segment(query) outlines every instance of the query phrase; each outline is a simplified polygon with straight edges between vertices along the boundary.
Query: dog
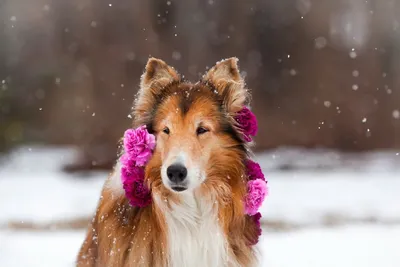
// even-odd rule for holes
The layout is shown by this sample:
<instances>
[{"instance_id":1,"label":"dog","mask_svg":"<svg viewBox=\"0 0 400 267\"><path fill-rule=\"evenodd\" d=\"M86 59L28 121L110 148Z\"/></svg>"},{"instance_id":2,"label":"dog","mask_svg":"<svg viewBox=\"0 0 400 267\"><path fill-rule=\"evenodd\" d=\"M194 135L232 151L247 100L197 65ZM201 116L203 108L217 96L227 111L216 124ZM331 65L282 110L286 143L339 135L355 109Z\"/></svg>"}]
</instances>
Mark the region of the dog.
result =
<instances>
[{"instance_id":1,"label":"dog","mask_svg":"<svg viewBox=\"0 0 400 267\"><path fill-rule=\"evenodd\" d=\"M121 181L121 163L117 162L113 172L104 184L98 206L77 259L77 266L103 267L107 266L120 267L146 266L159 267L221 267L257 266L258 254L255 248L249 244L258 237L256 224L249 216L245 215L243 200L246 194L246 173L244 161L250 152L248 145L243 140L234 119L235 114L249 102L249 94L239 70L237 58L231 58L220 61L205 74L199 82L195 83L184 81L175 69L159 59L150 58L141 79L140 87L133 109L133 127L146 125L150 132L156 136L156 147L152 157L145 168L145 182L151 192L152 203L147 208L132 207L125 196Z\"/></svg>"}]
</instances>

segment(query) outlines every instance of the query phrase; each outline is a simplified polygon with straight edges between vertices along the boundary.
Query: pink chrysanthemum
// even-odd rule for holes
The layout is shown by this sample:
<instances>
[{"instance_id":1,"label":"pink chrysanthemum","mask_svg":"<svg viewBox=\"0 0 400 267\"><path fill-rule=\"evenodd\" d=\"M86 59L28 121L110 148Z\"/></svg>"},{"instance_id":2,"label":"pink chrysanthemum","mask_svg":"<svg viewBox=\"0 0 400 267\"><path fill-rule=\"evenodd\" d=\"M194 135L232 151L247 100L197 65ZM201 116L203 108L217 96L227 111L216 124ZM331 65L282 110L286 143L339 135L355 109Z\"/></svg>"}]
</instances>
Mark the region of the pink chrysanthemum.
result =
<instances>
[{"instance_id":1,"label":"pink chrysanthemum","mask_svg":"<svg viewBox=\"0 0 400 267\"><path fill-rule=\"evenodd\" d=\"M261 179L265 181L265 178L263 173L259 164L253 161L248 159L246 162L246 172L249 178L249 180Z\"/></svg>"},{"instance_id":2,"label":"pink chrysanthemum","mask_svg":"<svg viewBox=\"0 0 400 267\"><path fill-rule=\"evenodd\" d=\"M131 154L126 153L124 154L120 157L120 161L122 165L123 166L128 169L130 169L134 167L135 165L136 167L136 161L129 155Z\"/></svg>"},{"instance_id":3,"label":"pink chrysanthemum","mask_svg":"<svg viewBox=\"0 0 400 267\"><path fill-rule=\"evenodd\" d=\"M256 245L259 241L259 237L261 236L262 232L261 224L260 221L262 216L260 212L258 212L252 216L250 217L252 218L254 222L256 227L257 237L255 238L256 239L251 241L250 245Z\"/></svg>"},{"instance_id":4,"label":"pink chrysanthemum","mask_svg":"<svg viewBox=\"0 0 400 267\"><path fill-rule=\"evenodd\" d=\"M134 181L139 181L144 179L144 169L141 167L135 166L131 167L123 166L121 169L121 181L124 183L131 183Z\"/></svg>"},{"instance_id":5,"label":"pink chrysanthemum","mask_svg":"<svg viewBox=\"0 0 400 267\"><path fill-rule=\"evenodd\" d=\"M146 185L145 186L144 181L135 181L133 185L134 186L130 185L126 190L126 194L130 196L129 199L131 205L134 206L140 207L144 207L148 206L151 202L152 201L150 192Z\"/></svg>"},{"instance_id":6,"label":"pink chrysanthemum","mask_svg":"<svg viewBox=\"0 0 400 267\"><path fill-rule=\"evenodd\" d=\"M130 129L125 132L124 137L124 155L121 156L120 161L122 165L121 170L121 179L125 193L131 205L139 207L145 207L151 203L151 195L150 191L145 184L144 177L145 179L144 166L147 164L151 157L156 144L155 141L155 136L149 133L144 125L136 129Z\"/></svg>"},{"instance_id":7,"label":"pink chrysanthemum","mask_svg":"<svg viewBox=\"0 0 400 267\"><path fill-rule=\"evenodd\" d=\"M238 125L241 130L243 134L243 137L246 142L250 142L252 140L251 136L255 136L257 134L258 128L258 123L256 117L253 112L252 112L246 107L245 107L237 113L235 117L236 122L237 121Z\"/></svg>"},{"instance_id":8,"label":"pink chrysanthemum","mask_svg":"<svg viewBox=\"0 0 400 267\"><path fill-rule=\"evenodd\" d=\"M246 214L251 215L253 215L257 213L259 208L260 208L265 198L268 194L268 190L267 185L265 181L261 179L258 179L254 180L248 181L247 186L247 194L245 198L245 210Z\"/></svg>"},{"instance_id":9,"label":"pink chrysanthemum","mask_svg":"<svg viewBox=\"0 0 400 267\"><path fill-rule=\"evenodd\" d=\"M124 191L125 189L125 194L129 201L132 206L143 207L148 206L151 202L151 195L149 190L146 186L144 182L144 169L141 167L135 166L131 168L121 167L121 178Z\"/></svg>"},{"instance_id":10,"label":"pink chrysanthemum","mask_svg":"<svg viewBox=\"0 0 400 267\"><path fill-rule=\"evenodd\" d=\"M128 154L131 159L136 162L136 166L144 166L152 156L152 152L155 147L156 143L154 135L147 133L146 126L142 126L136 129L130 129L125 131L124 138L124 145L125 153Z\"/></svg>"}]
</instances>

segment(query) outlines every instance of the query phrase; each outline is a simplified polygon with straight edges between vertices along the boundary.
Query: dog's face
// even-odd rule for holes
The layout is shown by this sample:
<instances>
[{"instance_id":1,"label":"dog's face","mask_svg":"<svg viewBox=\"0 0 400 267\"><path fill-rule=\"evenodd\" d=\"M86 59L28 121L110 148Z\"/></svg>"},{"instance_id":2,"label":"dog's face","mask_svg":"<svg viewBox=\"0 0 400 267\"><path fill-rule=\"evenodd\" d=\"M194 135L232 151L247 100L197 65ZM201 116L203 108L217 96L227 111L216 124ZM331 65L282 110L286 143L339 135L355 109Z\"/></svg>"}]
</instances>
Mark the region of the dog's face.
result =
<instances>
[{"instance_id":1,"label":"dog's face","mask_svg":"<svg viewBox=\"0 0 400 267\"><path fill-rule=\"evenodd\" d=\"M224 168L229 168L229 165L240 164L245 152L244 144L237 129L233 118L236 112L240 110L246 100L246 92L243 87L235 59L230 59L219 63L206 74L202 81L195 84L180 81L179 76L173 69L160 60L150 59L143 77L141 90L135 108L135 121L137 125L144 124L156 135L157 145L153 158L150 163L153 179L159 178L164 186L173 192L178 192L196 189L210 177L214 175L228 175L229 171L224 174Z\"/></svg>"},{"instance_id":2,"label":"dog's face","mask_svg":"<svg viewBox=\"0 0 400 267\"><path fill-rule=\"evenodd\" d=\"M165 186L175 191L182 191L195 188L205 181L207 174L207 167L214 164L209 160L222 151L236 145L240 142L234 134L233 129L230 124L221 108L220 102L218 98L207 85L199 84L195 85L189 84L176 84L166 89L171 94L160 105L157 109L153 122L153 128L157 136L157 150L160 154L161 164L161 177Z\"/></svg>"}]
</instances>

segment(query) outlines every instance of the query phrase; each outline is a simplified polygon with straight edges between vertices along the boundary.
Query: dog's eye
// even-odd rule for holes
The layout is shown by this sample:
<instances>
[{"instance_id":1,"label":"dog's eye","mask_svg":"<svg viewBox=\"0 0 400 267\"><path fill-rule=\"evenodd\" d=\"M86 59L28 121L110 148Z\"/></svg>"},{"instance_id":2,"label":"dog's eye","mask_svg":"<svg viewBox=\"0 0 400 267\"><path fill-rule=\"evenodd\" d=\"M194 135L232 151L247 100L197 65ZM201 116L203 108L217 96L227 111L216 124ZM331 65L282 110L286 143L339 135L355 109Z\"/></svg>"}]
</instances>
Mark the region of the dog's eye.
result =
<instances>
[{"instance_id":1,"label":"dog's eye","mask_svg":"<svg viewBox=\"0 0 400 267\"><path fill-rule=\"evenodd\" d=\"M196 134L199 135L203 134L209 131L209 130L203 127L198 127L196 131Z\"/></svg>"},{"instance_id":2,"label":"dog's eye","mask_svg":"<svg viewBox=\"0 0 400 267\"><path fill-rule=\"evenodd\" d=\"M165 127L163 130L164 133L166 134L170 134L170 131L168 127Z\"/></svg>"}]
</instances>

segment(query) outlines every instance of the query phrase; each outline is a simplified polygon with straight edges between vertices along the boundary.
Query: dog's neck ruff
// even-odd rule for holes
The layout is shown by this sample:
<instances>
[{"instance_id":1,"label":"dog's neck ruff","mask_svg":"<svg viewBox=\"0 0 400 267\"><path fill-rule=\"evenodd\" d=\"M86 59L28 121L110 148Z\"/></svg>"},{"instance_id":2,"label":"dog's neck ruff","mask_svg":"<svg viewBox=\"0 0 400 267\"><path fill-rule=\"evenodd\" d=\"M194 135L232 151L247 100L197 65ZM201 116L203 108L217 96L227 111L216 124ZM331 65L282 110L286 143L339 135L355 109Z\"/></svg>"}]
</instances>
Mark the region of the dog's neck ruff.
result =
<instances>
[{"instance_id":1,"label":"dog's neck ruff","mask_svg":"<svg viewBox=\"0 0 400 267\"><path fill-rule=\"evenodd\" d=\"M200 197L196 197L191 191L180 194L181 200L179 204L172 203L168 203L156 196L155 203L162 211L165 217L167 230L167 239L169 251L168 262L170 267L177 267L186 266L197 267L210 266L221 267L225 266L240 267L239 263L232 261L236 258L229 254L232 253L229 249L228 243L219 223L218 216L218 208L215 201L208 200Z\"/></svg>"}]
</instances>

